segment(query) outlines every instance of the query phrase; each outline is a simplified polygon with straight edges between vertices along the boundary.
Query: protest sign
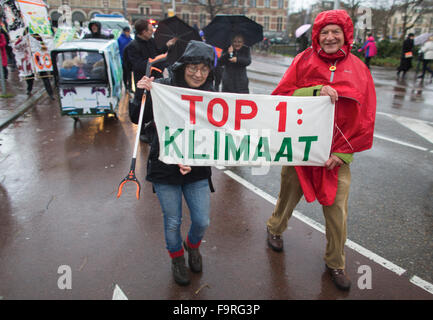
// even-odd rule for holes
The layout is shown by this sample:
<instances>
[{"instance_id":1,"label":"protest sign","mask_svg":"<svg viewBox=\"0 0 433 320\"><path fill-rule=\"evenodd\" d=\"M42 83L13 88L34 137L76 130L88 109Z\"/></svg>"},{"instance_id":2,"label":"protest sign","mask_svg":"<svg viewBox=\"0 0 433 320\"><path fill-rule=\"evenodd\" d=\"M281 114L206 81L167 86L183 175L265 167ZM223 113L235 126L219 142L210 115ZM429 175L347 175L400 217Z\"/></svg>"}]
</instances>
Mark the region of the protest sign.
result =
<instances>
[{"instance_id":1,"label":"protest sign","mask_svg":"<svg viewBox=\"0 0 433 320\"><path fill-rule=\"evenodd\" d=\"M8 30L20 77L22 78L33 77L41 72L52 71L52 64L50 55L50 51L53 46L53 35L51 29L51 25L48 16L46 5L42 0L3 0L2 5L5 15Z\"/></svg>"},{"instance_id":2,"label":"protest sign","mask_svg":"<svg viewBox=\"0 0 433 320\"><path fill-rule=\"evenodd\" d=\"M243 166L268 165L289 165L322 166L329 158L334 126L334 106L328 97L299 97L250 94L239 94L202 91L153 83L151 94L153 105L153 111L159 139L160 160L168 164L203 165Z\"/></svg>"}]
</instances>

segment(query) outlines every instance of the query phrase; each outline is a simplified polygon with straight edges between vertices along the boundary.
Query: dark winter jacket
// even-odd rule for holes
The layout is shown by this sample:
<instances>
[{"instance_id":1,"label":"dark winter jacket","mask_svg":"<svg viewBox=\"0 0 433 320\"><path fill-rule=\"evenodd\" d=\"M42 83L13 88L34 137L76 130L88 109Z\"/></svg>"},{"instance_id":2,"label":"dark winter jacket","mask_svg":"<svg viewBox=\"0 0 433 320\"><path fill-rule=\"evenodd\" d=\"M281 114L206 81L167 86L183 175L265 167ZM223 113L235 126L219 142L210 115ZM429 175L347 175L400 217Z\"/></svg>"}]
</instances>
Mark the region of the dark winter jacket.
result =
<instances>
[{"instance_id":1,"label":"dark winter jacket","mask_svg":"<svg viewBox=\"0 0 433 320\"><path fill-rule=\"evenodd\" d=\"M402 54L402 58L405 58L405 54L408 52L413 52L414 42L414 40L409 38L406 38L404 42L403 41Z\"/></svg>"},{"instance_id":2,"label":"dark winter jacket","mask_svg":"<svg viewBox=\"0 0 433 320\"><path fill-rule=\"evenodd\" d=\"M88 27L91 32L90 34L87 34L82 38L87 39L93 38L100 39L112 39L113 37L113 35L108 36L101 33L101 26L100 22L95 21L89 23ZM92 27L93 25L97 25L98 27L98 31L94 33L93 31L92 33Z\"/></svg>"},{"instance_id":3,"label":"dark winter jacket","mask_svg":"<svg viewBox=\"0 0 433 320\"><path fill-rule=\"evenodd\" d=\"M125 47L123 54L124 55L123 60L125 71L130 73L132 71L134 75L134 82L137 83L145 75L147 66L147 60L150 58L154 58L158 55L163 53L167 51L167 45L161 48L157 48L154 38L147 40L145 40L137 36ZM144 90L137 88L134 100L139 103L143 94ZM154 66L162 70L166 67L163 65L158 65ZM157 78L163 75L154 73L151 74Z\"/></svg>"},{"instance_id":4,"label":"dark winter jacket","mask_svg":"<svg viewBox=\"0 0 433 320\"><path fill-rule=\"evenodd\" d=\"M220 65L224 66L222 81L222 92L243 93L249 93L248 84L248 79L247 74L246 67L251 64L251 56L249 47L244 46L238 51L234 50L233 57L237 57L237 62L233 63L229 61L230 57L226 49L222 55L220 59Z\"/></svg>"},{"instance_id":5,"label":"dark winter jacket","mask_svg":"<svg viewBox=\"0 0 433 320\"><path fill-rule=\"evenodd\" d=\"M211 176L211 168L207 166L193 166L191 172L185 175L180 174L179 165L167 164L163 163L158 159L159 155L159 141L156 134L152 142L147 167L147 180L154 183L174 184L179 185L190 183L204 179L209 179L211 189L212 191ZM183 55L172 67L171 77L164 79L159 79L155 82L175 86L189 88L188 84L184 81L184 72L186 64L191 64L206 63L212 70L214 59L214 52L212 46L208 45L203 42L195 41L190 41ZM206 91L214 91L213 84L213 76L211 72L203 85L195 89ZM151 102L151 99L146 100L146 109Z\"/></svg>"}]
</instances>

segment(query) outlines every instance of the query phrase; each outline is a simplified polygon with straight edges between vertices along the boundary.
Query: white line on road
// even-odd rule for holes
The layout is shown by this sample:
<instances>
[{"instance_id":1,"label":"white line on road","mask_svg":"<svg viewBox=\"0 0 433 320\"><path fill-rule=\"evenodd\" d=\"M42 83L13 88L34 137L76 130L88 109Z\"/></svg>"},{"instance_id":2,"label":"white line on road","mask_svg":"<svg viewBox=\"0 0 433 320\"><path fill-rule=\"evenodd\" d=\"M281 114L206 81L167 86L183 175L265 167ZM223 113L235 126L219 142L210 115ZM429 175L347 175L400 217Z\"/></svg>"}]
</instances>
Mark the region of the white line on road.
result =
<instances>
[{"instance_id":1,"label":"white line on road","mask_svg":"<svg viewBox=\"0 0 433 320\"><path fill-rule=\"evenodd\" d=\"M401 116L388 113L381 112L377 112L377 114L382 115L389 117L393 119L399 123L417 134L428 141L433 144L433 126L432 128L433 123L427 121Z\"/></svg>"},{"instance_id":2,"label":"white line on road","mask_svg":"<svg viewBox=\"0 0 433 320\"><path fill-rule=\"evenodd\" d=\"M346 240L346 246L356 251L357 252L400 276L406 272L406 270L400 267L380 256L356 243L348 239ZM224 173L245 187L258 195L275 206L277 199L236 174L229 170L225 170ZM295 209L293 216L322 233L325 233L325 227L321 224L306 216ZM433 285L426 281L414 275L411 279L412 283L429 292L429 293L433 293Z\"/></svg>"},{"instance_id":3,"label":"white line on road","mask_svg":"<svg viewBox=\"0 0 433 320\"><path fill-rule=\"evenodd\" d=\"M391 142L409 147L423 151L428 151L428 149L420 146L415 145L398 140L382 136L383 135L374 134L374 137L380 139L385 140Z\"/></svg>"},{"instance_id":4,"label":"white line on road","mask_svg":"<svg viewBox=\"0 0 433 320\"><path fill-rule=\"evenodd\" d=\"M416 285L433 294L433 285L426 281L416 276L413 276L410 280L410 282Z\"/></svg>"}]
</instances>

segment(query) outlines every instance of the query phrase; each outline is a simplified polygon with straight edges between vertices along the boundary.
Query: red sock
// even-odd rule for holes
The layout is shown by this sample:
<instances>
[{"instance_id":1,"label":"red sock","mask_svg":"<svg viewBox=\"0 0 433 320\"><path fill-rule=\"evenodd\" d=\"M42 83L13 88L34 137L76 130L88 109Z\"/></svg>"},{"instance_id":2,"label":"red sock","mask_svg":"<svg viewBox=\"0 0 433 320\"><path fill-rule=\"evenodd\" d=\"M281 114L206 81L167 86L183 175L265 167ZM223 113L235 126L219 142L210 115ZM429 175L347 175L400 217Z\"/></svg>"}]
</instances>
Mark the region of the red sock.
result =
<instances>
[{"instance_id":1,"label":"red sock","mask_svg":"<svg viewBox=\"0 0 433 320\"><path fill-rule=\"evenodd\" d=\"M184 249L182 248L181 250L174 252L172 252L168 251L171 258L176 258L184 255Z\"/></svg>"},{"instance_id":2,"label":"red sock","mask_svg":"<svg viewBox=\"0 0 433 320\"><path fill-rule=\"evenodd\" d=\"M199 247L201 243L201 239L197 244L192 244L189 240L188 236L186 240L188 247L195 249Z\"/></svg>"}]
</instances>

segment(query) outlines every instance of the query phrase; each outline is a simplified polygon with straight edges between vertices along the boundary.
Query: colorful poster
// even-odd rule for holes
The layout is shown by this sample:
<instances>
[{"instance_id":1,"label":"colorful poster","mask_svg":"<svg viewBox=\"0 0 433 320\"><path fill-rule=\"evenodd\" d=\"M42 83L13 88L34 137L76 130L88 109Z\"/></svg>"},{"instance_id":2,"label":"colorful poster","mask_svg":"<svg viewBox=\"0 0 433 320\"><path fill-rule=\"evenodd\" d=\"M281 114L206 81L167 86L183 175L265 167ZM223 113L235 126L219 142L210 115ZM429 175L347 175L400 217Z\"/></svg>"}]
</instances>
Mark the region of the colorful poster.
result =
<instances>
[{"instance_id":1,"label":"colorful poster","mask_svg":"<svg viewBox=\"0 0 433 320\"><path fill-rule=\"evenodd\" d=\"M15 58L20 77L23 78L30 76L33 74L32 68L31 55L29 44L28 34L26 32L26 26L22 18L20 9L16 1L12 0L2 0L2 6L4 13L7 27L10 38L10 42Z\"/></svg>"},{"instance_id":2,"label":"colorful poster","mask_svg":"<svg viewBox=\"0 0 433 320\"><path fill-rule=\"evenodd\" d=\"M72 41L76 36L77 35L77 31L75 27L72 27L64 25L65 26L59 26L54 36L53 44L53 48L57 48L63 43L68 41Z\"/></svg>"},{"instance_id":3,"label":"colorful poster","mask_svg":"<svg viewBox=\"0 0 433 320\"><path fill-rule=\"evenodd\" d=\"M2 6L5 13L7 28L10 36L11 44L15 57L20 77L25 78L36 75L41 72L52 71L52 65L50 52L53 47L53 36L46 6L42 0L2 0Z\"/></svg>"},{"instance_id":4,"label":"colorful poster","mask_svg":"<svg viewBox=\"0 0 433 320\"><path fill-rule=\"evenodd\" d=\"M33 68L34 74L36 74L53 70L50 52L53 47L53 35L45 3L41 0L17 0L20 8L22 18L29 34L29 42L31 54L31 61Z\"/></svg>"},{"instance_id":5,"label":"colorful poster","mask_svg":"<svg viewBox=\"0 0 433 320\"><path fill-rule=\"evenodd\" d=\"M35 34L52 36L53 34L50 21L49 22L46 6L42 0L17 0L20 8L22 17L25 24L28 28L29 34Z\"/></svg>"},{"instance_id":6,"label":"colorful poster","mask_svg":"<svg viewBox=\"0 0 433 320\"><path fill-rule=\"evenodd\" d=\"M239 166L296 165L309 166L324 166L325 162L329 159L334 125L334 106L328 97L302 97L223 93L194 90L154 83L151 92L154 116L160 143L160 160L168 164L182 164L199 166L210 165Z\"/></svg>"}]
</instances>

